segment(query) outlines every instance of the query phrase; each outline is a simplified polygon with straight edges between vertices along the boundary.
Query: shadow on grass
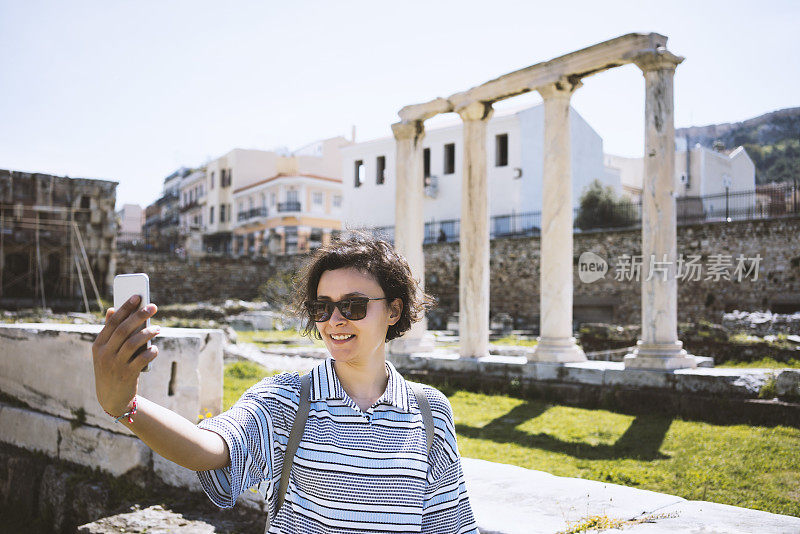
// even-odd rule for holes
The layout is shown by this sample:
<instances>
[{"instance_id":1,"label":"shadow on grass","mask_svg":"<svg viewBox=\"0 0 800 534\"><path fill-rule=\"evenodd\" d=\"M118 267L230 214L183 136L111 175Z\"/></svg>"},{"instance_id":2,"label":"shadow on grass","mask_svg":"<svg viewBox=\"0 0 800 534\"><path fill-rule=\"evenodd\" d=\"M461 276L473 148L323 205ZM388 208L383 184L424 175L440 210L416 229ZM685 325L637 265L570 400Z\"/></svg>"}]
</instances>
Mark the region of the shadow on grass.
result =
<instances>
[{"instance_id":1,"label":"shadow on grass","mask_svg":"<svg viewBox=\"0 0 800 534\"><path fill-rule=\"evenodd\" d=\"M671 458L659 451L673 418L657 416L637 416L613 445L602 444L592 445L587 443L562 440L545 433L534 434L515 428L518 424L540 416L549 408L546 404L538 402L527 402L515 407L507 413L496 418L481 428L460 424L455 425L458 434L469 438L489 440L499 443L513 443L525 447L570 455L576 458L593 460L604 459L611 460L622 459L655 460Z\"/></svg>"}]
</instances>

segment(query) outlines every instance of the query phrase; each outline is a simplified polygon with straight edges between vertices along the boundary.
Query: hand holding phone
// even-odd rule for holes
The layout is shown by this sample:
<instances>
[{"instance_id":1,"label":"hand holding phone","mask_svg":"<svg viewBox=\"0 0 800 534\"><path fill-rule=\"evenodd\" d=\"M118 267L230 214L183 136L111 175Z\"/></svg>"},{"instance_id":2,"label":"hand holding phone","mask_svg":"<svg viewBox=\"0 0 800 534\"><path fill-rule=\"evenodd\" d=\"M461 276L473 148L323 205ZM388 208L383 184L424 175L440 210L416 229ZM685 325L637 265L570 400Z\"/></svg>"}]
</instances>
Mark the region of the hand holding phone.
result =
<instances>
[{"instance_id":1,"label":"hand holding phone","mask_svg":"<svg viewBox=\"0 0 800 534\"><path fill-rule=\"evenodd\" d=\"M145 305L149 300L149 290L146 277L143 273L137 273L138 277L128 280L122 274L114 284L114 301L120 306L106 310L105 325L96 338L92 346L96 392L98 401L105 411L115 416L131 411L138 389L139 374L158 356L158 346L150 346L149 340L159 334L159 327L144 327L157 310L154 304ZM125 295L134 296L123 301ZM129 282L133 287L125 287Z\"/></svg>"}]
</instances>

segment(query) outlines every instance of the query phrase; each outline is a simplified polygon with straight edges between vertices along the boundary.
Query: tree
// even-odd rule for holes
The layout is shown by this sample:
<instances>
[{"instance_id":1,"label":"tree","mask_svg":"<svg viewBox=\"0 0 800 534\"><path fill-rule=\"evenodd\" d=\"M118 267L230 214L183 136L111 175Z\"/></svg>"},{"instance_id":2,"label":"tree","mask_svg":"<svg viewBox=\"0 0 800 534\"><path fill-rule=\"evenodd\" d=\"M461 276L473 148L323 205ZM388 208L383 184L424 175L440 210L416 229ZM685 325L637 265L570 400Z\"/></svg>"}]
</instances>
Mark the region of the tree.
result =
<instances>
[{"instance_id":1,"label":"tree","mask_svg":"<svg viewBox=\"0 0 800 534\"><path fill-rule=\"evenodd\" d=\"M625 197L618 197L611 186L605 186L596 178L590 185L585 188L581 196L579 210L575 225L582 230L597 228L615 228L631 226L635 224L637 218L635 208L631 201Z\"/></svg>"}]
</instances>

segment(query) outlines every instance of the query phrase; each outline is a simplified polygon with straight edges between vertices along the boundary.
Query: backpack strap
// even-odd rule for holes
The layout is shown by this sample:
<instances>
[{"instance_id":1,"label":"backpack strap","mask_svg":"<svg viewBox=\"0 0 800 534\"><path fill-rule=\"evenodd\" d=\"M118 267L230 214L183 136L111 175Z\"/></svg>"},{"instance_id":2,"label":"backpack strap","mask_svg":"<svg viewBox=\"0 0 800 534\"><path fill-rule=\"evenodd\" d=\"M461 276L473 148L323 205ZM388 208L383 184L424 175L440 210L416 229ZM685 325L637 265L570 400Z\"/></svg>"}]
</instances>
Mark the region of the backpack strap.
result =
<instances>
[{"instance_id":1,"label":"backpack strap","mask_svg":"<svg viewBox=\"0 0 800 534\"><path fill-rule=\"evenodd\" d=\"M311 373L309 372L301 377L301 383L299 407L294 420L290 434L284 459L279 487L277 497L277 502L275 515L277 515L283 503L288 486L293 458L303 434L307 417L310 407L309 397L311 380ZM268 532L271 523L268 510L265 530L265 534Z\"/></svg>"},{"instance_id":2,"label":"backpack strap","mask_svg":"<svg viewBox=\"0 0 800 534\"><path fill-rule=\"evenodd\" d=\"M426 436L427 452L429 456L432 445L434 434L434 427L432 414L429 402L423 388L423 384L406 380L407 383L411 388L414 393L421 412L423 417Z\"/></svg>"}]
</instances>

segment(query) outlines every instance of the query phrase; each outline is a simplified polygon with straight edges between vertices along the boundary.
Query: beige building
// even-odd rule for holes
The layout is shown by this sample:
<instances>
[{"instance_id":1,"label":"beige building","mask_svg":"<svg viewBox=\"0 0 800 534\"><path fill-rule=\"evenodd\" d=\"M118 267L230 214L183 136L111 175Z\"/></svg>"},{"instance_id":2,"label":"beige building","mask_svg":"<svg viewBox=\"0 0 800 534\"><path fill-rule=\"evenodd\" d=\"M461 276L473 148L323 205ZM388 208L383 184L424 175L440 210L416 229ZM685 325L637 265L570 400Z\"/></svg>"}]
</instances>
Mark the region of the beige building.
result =
<instances>
[{"instance_id":1,"label":"beige building","mask_svg":"<svg viewBox=\"0 0 800 534\"><path fill-rule=\"evenodd\" d=\"M237 187L242 187L260 180L269 175L275 167L279 156L274 152L258 150L234 149L223 156L209 162L206 166L206 204L203 216L205 229L202 238L202 245L206 253L215 253L229 255L232 251L234 221L233 210L233 201L234 179Z\"/></svg>"},{"instance_id":2,"label":"beige building","mask_svg":"<svg viewBox=\"0 0 800 534\"><path fill-rule=\"evenodd\" d=\"M232 253L236 255L265 256L272 254L287 254L307 251L326 243L341 229L342 209L342 189L340 148L350 143L342 137L336 137L313 143L285 156L269 153L275 155L259 180L239 180L234 173L235 187L232 194L232 204L234 211Z\"/></svg>"}]
</instances>

